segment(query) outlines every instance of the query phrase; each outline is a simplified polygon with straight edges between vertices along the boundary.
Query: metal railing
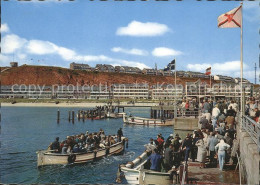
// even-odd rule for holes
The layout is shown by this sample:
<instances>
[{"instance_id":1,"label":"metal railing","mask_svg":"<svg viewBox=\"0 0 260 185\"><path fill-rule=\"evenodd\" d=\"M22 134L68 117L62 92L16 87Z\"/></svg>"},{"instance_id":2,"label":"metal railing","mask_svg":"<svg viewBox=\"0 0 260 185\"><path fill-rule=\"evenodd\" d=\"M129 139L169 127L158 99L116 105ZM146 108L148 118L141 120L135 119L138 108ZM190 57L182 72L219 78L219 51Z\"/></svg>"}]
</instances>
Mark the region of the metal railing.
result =
<instances>
[{"instance_id":1,"label":"metal railing","mask_svg":"<svg viewBox=\"0 0 260 185\"><path fill-rule=\"evenodd\" d=\"M238 117L238 118L243 129L248 133L251 138L256 144L258 148L258 152L260 153L260 124L255 122L254 120L247 116L243 115L242 118L242 122L241 119L241 115L239 112Z\"/></svg>"},{"instance_id":2,"label":"metal railing","mask_svg":"<svg viewBox=\"0 0 260 185\"><path fill-rule=\"evenodd\" d=\"M177 116L178 117L195 117L196 118L200 116L201 114L200 110L190 110L180 109L179 111L178 109Z\"/></svg>"}]
</instances>

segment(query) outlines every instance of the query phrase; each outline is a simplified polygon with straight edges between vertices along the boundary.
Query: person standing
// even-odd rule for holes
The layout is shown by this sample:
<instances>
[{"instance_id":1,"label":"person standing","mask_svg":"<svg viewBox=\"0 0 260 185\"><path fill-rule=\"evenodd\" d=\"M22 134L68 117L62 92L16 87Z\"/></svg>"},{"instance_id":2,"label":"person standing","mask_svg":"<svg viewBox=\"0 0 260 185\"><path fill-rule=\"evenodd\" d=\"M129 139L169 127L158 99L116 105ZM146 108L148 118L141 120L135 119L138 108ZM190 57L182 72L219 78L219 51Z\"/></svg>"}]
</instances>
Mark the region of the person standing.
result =
<instances>
[{"instance_id":1,"label":"person standing","mask_svg":"<svg viewBox=\"0 0 260 185\"><path fill-rule=\"evenodd\" d=\"M197 148L198 146L197 161L200 162L200 168L205 168L205 164L207 152L206 146L207 147L203 139L203 136L201 135L199 140L196 143Z\"/></svg>"},{"instance_id":2,"label":"person standing","mask_svg":"<svg viewBox=\"0 0 260 185\"><path fill-rule=\"evenodd\" d=\"M215 133L213 132L211 132L210 135L210 137L208 141L208 146L210 154L210 164L213 164L214 162L214 157L216 153L215 150L215 146L217 145L218 141L217 137L215 137Z\"/></svg>"},{"instance_id":3,"label":"person standing","mask_svg":"<svg viewBox=\"0 0 260 185\"><path fill-rule=\"evenodd\" d=\"M120 128L117 133L118 138L118 142L121 142L121 138L123 135L123 133L122 128Z\"/></svg>"},{"instance_id":4,"label":"person standing","mask_svg":"<svg viewBox=\"0 0 260 185\"><path fill-rule=\"evenodd\" d=\"M157 171L159 172L161 168L162 161L162 157L159 153L157 149L154 149L152 154L149 156L148 161L152 162L151 163L151 165L150 170Z\"/></svg>"},{"instance_id":5,"label":"person standing","mask_svg":"<svg viewBox=\"0 0 260 185\"><path fill-rule=\"evenodd\" d=\"M165 167L164 167L167 173L172 167L173 165L173 144L170 144L169 147L166 148L164 154L164 161Z\"/></svg>"},{"instance_id":6,"label":"person standing","mask_svg":"<svg viewBox=\"0 0 260 185\"><path fill-rule=\"evenodd\" d=\"M201 129L207 129L208 127L208 123L209 125L207 118L206 120L206 116L204 115L202 115L201 120L199 122L201 125Z\"/></svg>"},{"instance_id":7,"label":"person standing","mask_svg":"<svg viewBox=\"0 0 260 185\"><path fill-rule=\"evenodd\" d=\"M225 158L226 150L230 148L230 145L226 144L223 138L222 140L221 138L220 142L221 143L219 143L215 146L215 150L217 151L219 163L219 167L222 172L223 170L224 165L225 161Z\"/></svg>"},{"instance_id":8,"label":"person standing","mask_svg":"<svg viewBox=\"0 0 260 185\"><path fill-rule=\"evenodd\" d=\"M212 113L212 121L213 129L214 131L217 126L217 123L218 117L220 113L220 110L218 109L218 105L217 105L213 108Z\"/></svg>"},{"instance_id":9,"label":"person standing","mask_svg":"<svg viewBox=\"0 0 260 185\"><path fill-rule=\"evenodd\" d=\"M189 155L192 148L192 139L190 134L187 134L187 135L184 141L183 142L182 146L182 150L185 150L185 162L189 161L188 160Z\"/></svg>"}]
</instances>

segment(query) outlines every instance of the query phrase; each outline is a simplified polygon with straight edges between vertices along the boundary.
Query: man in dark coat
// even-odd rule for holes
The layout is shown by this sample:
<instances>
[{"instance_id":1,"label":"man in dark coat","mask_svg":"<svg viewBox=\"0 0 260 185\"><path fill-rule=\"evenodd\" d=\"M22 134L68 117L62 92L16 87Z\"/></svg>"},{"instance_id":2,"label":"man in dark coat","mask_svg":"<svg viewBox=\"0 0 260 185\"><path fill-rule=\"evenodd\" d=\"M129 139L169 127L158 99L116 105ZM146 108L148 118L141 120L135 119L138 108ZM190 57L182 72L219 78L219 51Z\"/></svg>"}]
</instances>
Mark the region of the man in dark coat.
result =
<instances>
[{"instance_id":1,"label":"man in dark coat","mask_svg":"<svg viewBox=\"0 0 260 185\"><path fill-rule=\"evenodd\" d=\"M121 138L123 135L123 133L122 128L120 128L117 133L119 143L120 141L121 143Z\"/></svg>"},{"instance_id":2,"label":"man in dark coat","mask_svg":"<svg viewBox=\"0 0 260 185\"><path fill-rule=\"evenodd\" d=\"M170 144L169 147L166 148L164 154L164 159L165 169L167 173L172 167L173 165L173 144Z\"/></svg>"},{"instance_id":3,"label":"man in dark coat","mask_svg":"<svg viewBox=\"0 0 260 185\"><path fill-rule=\"evenodd\" d=\"M51 146L51 150L54 150L56 152L60 152L60 145L59 138L58 136L54 142L53 142Z\"/></svg>"}]
</instances>

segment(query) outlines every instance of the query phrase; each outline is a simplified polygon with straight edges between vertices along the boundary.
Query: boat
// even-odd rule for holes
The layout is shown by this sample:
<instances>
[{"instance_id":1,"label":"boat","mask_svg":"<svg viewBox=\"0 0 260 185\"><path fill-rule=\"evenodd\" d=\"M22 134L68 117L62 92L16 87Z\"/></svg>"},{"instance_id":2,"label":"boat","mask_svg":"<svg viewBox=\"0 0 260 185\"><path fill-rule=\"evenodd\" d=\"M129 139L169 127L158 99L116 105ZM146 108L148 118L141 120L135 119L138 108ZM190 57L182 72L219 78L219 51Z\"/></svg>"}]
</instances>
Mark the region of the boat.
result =
<instances>
[{"instance_id":1,"label":"boat","mask_svg":"<svg viewBox=\"0 0 260 185\"><path fill-rule=\"evenodd\" d=\"M133 116L129 115L131 116L129 116L125 114L123 116L123 122L127 124L138 125L156 126L172 126L173 124L173 120L171 119L155 119L145 118Z\"/></svg>"},{"instance_id":2,"label":"boat","mask_svg":"<svg viewBox=\"0 0 260 185\"><path fill-rule=\"evenodd\" d=\"M112 112L108 112L106 115L107 118L122 118L124 114L127 114L123 112L123 113Z\"/></svg>"},{"instance_id":3,"label":"boat","mask_svg":"<svg viewBox=\"0 0 260 185\"><path fill-rule=\"evenodd\" d=\"M122 177L124 177L128 184L172 184L176 181L171 178L171 174L170 172L164 173L166 172L160 172L154 171L147 169L147 160L152 151L146 150L143 153L134 160L130 162L129 162L125 165L120 165L120 172L123 173Z\"/></svg>"},{"instance_id":4,"label":"boat","mask_svg":"<svg viewBox=\"0 0 260 185\"><path fill-rule=\"evenodd\" d=\"M97 149L92 151L77 153L71 153L67 154L55 153L51 150L40 150L36 152L37 154L37 165L38 167L48 165L56 165L60 164L62 165L75 164L84 163L98 159L108 156L119 154L123 152L125 148L125 143L127 147L127 144L128 140L126 137L122 137L120 142L118 142L114 144L109 147Z\"/></svg>"}]
</instances>

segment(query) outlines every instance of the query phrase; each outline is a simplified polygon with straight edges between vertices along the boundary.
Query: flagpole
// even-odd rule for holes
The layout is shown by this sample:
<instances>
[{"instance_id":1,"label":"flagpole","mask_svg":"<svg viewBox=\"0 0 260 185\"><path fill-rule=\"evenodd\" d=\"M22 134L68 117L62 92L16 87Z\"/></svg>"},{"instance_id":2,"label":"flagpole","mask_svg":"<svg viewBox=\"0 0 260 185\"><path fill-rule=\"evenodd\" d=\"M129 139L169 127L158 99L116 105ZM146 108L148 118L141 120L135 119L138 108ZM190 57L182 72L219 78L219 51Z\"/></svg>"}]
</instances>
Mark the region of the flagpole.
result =
<instances>
[{"instance_id":1,"label":"flagpole","mask_svg":"<svg viewBox=\"0 0 260 185\"><path fill-rule=\"evenodd\" d=\"M177 86L176 88L177 84L176 86L177 82L177 78L176 80L177 75L176 72L177 74L176 69L176 58L175 60L175 91L174 104L175 108L174 106L174 118L177 118L177 100L176 102L177 94Z\"/></svg>"},{"instance_id":2,"label":"flagpole","mask_svg":"<svg viewBox=\"0 0 260 185\"><path fill-rule=\"evenodd\" d=\"M243 13L242 9L243 9L242 7L243 3L241 3L241 32L240 37L241 35L240 44L241 51L240 56L240 62L241 62L240 66L241 70L240 68L241 72L241 105L240 109L241 111L241 115L244 115L244 111L243 98Z\"/></svg>"}]
</instances>

